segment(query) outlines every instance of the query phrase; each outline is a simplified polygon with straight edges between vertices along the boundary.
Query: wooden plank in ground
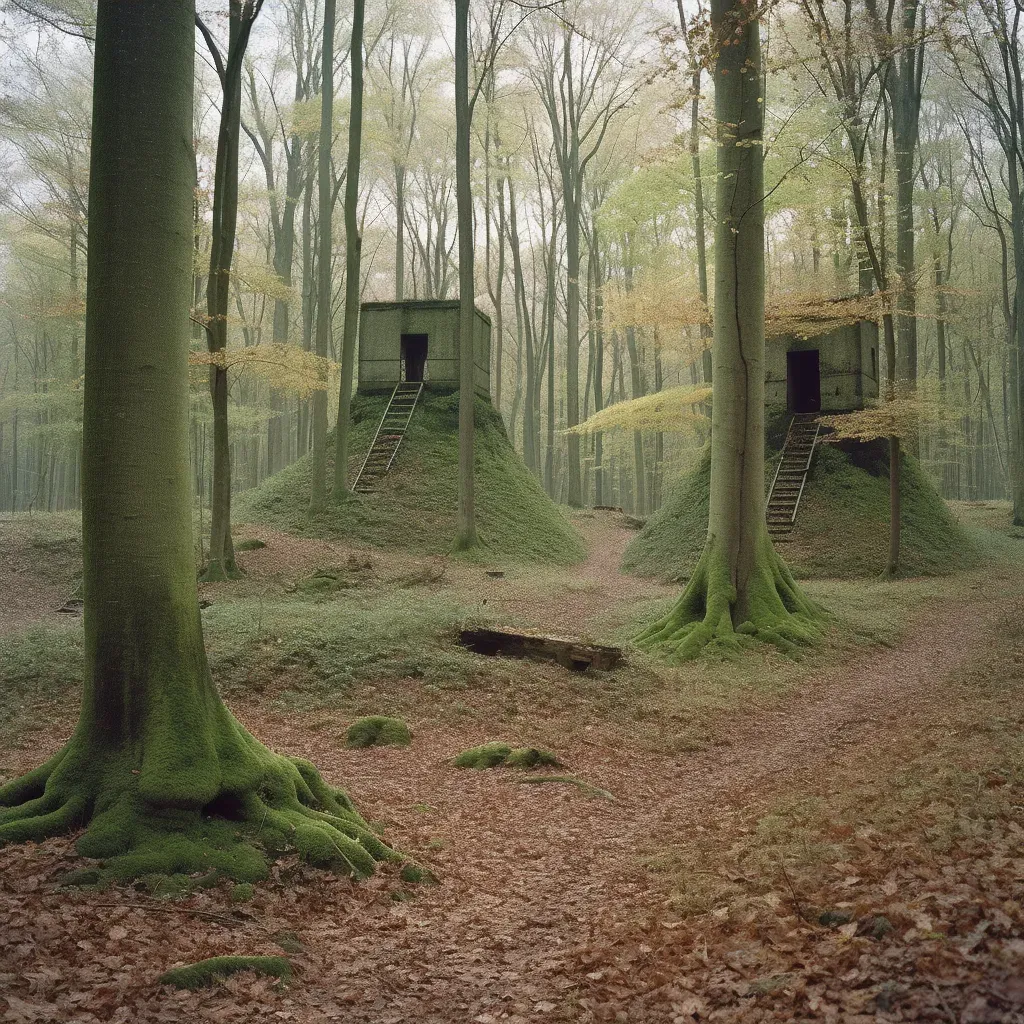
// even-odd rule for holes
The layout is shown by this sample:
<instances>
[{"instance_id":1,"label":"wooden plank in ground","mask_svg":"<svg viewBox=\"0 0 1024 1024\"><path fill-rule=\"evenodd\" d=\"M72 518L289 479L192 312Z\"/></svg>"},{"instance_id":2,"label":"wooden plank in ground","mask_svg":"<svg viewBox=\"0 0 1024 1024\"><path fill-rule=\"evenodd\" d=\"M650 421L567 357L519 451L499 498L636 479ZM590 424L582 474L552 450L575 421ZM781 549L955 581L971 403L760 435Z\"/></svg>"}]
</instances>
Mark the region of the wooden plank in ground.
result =
<instances>
[{"instance_id":1,"label":"wooden plank in ground","mask_svg":"<svg viewBox=\"0 0 1024 1024\"><path fill-rule=\"evenodd\" d=\"M617 667L624 661L621 648L591 643L577 638L551 636L518 630L489 628L464 629L460 635L460 644L477 653L492 656L501 655L526 659L552 661L574 671L585 671L591 668L607 671Z\"/></svg>"}]
</instances>

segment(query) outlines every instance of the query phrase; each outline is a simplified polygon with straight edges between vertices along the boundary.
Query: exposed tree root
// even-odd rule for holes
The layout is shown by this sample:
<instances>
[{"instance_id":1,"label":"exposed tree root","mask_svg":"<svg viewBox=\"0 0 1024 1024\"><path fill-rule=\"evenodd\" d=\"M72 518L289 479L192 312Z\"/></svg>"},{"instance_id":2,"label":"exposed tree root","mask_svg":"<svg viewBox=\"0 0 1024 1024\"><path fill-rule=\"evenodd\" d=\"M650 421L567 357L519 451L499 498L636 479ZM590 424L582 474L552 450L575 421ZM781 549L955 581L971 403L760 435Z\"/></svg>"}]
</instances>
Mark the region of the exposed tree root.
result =
<instances>
[{"instance_id":1,"label":"exposed tree root","mask_svg":"<svg viewBox=\"0 0 1024 1024\"><path fill-rule=\"evenodd\" d=\"M675 661L689 660L703 652L736 653L755 641L768 643L791 655L797 655L800 648L818 642L823 612L804 596L766 535L759 546L755 565L748 582L744 607L740 607L727 560L710 538L685 591L670 612L636 637L637 646Z\"/></svg>"},{"instance_id":2,"label":"exposed tree root","mask_svg":"<svg viewBox=\"0 0 1024 1024\"><path fill-rule=\"evenodd\" d=\"M274 754L247 733L220 704L212 727L199 745L206 757L182 758L178 736L164 736L139 751L108 750L80 728L64 749L44 765L0 788L0 844L43 839L85 828L76 845L80 854L100 862L89 874L92 881L125 880L150 875L218 874L244 882L262 879L268 874L268 856L294 851L310 864L358 877L372 875L376 862L400 860L366 824L345 794L327 785L311 763Z\"/></svg>"}]
</instances>

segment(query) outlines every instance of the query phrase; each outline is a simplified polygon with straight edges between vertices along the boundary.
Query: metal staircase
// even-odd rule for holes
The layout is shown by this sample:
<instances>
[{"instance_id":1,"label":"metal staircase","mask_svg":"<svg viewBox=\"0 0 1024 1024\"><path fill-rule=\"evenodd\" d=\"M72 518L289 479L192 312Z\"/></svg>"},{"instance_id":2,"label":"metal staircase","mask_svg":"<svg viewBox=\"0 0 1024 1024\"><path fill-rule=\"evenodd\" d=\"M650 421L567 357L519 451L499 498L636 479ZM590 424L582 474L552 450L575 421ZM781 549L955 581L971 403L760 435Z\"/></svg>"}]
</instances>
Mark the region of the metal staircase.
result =
<instances>
[{"instance_id":1,"label":"metal staircase","mask_svg":"<svg viewBox=\"0 0 1024 1024\"><path fill-rule=\"evenodd\" d=\"M403 439L423 388L423 382L407 382L396 386L352 489L359 493L369 493L375 490L382 478L388 473Z\"/></svg>"},{"instance_id":2,"label":"metal staircase","mask_svg":"<svg viewBox=\"0 0 1024 1024\"><path fill-rule=\"evenodd\" d=\"M779 466L774 477L767 504L767 522L769 534L774 542L787 542L797 515L820 430L816 414L797 414L792 419L786 438Z\"/></svg>"}]
</instances>

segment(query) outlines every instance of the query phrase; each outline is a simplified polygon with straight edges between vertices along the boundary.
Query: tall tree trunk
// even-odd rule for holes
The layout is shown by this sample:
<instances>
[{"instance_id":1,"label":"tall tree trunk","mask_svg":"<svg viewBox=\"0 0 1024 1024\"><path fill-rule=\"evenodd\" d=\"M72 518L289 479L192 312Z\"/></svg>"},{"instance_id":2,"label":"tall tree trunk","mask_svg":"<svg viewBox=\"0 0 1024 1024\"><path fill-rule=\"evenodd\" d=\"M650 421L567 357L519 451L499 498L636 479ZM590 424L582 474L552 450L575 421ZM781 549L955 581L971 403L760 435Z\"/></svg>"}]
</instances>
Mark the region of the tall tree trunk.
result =
<instances>
[{"instance_id":1,"label":"tall tree trunk","mask_svg":"<svg viewBox=\"0 0 1024 1024\"><path fill-rule=\"evenodd\" d=\"M473 214L471 183L471 123L472 111L469 93L469 0L455 0L455 101L456 123L456 194L457 200L460 304L459 321L459 446L457 531L455 541L455 550L466 550L477 545L474 485L475 374L474 369L475 302Z\"/></svg>"},{"instance_id":2,"label":"tall tree trunk","mask_svg":"<svg viewBox=\"0 0 1024 1024\"><path fill-rule=\"evenodd\" d=\"M318 215L319 249L317 257L317 306L315 340L315 354L326 361L330 351L332 311L332 250L333 186L331 170L331 153L333 138L334 62L334 41L336 17L336 0L325 0L322 54L322 94L318 160ZM327 402L327 373L322 371L321 385L312 395L312 451L310 511L315 514L323 510L327 494L326 469L326 452L328 417Z\"/></svg>"},{"instance_id":3,"label":"tall tree trunk","mask_svg":"<svg viewBox=\"0 0 1024 1024\"><path fill-rule=\"evenodd\" d=\"M358 216L363 105L363 33L365 0L354 0L351 46L351 94L345 203L346 251L346 297L343 334L341 378L335 449L334 496L337 501L348 495L348 457L351 401L354 379L354 360L360 309L361 239Z\"/></svg>"},{"instance_id":4,"label":"tall tree trunk","mask_svg":"<svg viewBox=\"0 0 1024 1024\"><path fill-rule=\"evenodd\" d=\"M508 180L509 200L509 230L513 263L514 285L518 312L522 325L523 342L525 350L525 372L526 376L523 405L523 454L527 467L536 475L539 469L535 440L536 434L534 415L536 403L536 375L532 329L522 264L521 247L518 229L518 216L514 185L511 176Z\"/></svg>"},{"instance_id":5,"label":"tall tree trunk","mask_svg":"<svg viewBox=\"0 0 1024 1024\"><path fill-rule=\"evenodd\" d=\"M207 330L209 351L216 358L210 367L210 386L213 411L213 477L211 495L211 528L209 561L203 577L207 580L235 578L240 574L235 561L231 531L231 453L228 416L228 388L227 365L223 360L228 338L227 317L237 221L242 63L252 25L262 4L251 0L229 0L229 38L226 59L222 61L214 41L202 22L198 22L217 65L222 85L222 104L215 169L210 264L207 285Z\"/></svg>"},{"instance_id":6,"label":"tall tree trunk","mask_svg":"<svg viewBox=\"0 0 1024 1024\"><path fill-rule=\"evenodd\" d=\"M0 788L0 845L86 829L77 842L78 852L99 861L91 880L214 871L249 882L269 873L260 846L296 849L310 861L357 874L372 872L375 859L393 856L358 816L345 796L325 785L313 766L274 754L243 729L219 699L205 656L194 566L188 450L188 360L192 270L194 3L190 0L99 0L96 20L85 357L83 492L84 616L84 691L79 725L67 745L44 765Z\"/></svg>"},{"instance_id":7,"label":"tall tree trunk","mask_svg":"<svg viewBox=\"0 0 1024 1024\"><path fill-rule=\"evenodd\" d=\"M395 289L396 301L404 301L405 297L405 223L406 209L405 188L406 168L396 161L393 166L396 191L396 246Z\"/></svg>"},{"instance_id":8,"label":"tall tree trunk","mask_svg":"<svg viewBox=\"0 0 1024 1024\"><path fill-rule=\"evenodd\" d=\"M730 40L731 46L718 45L715 66L715 100L718 129L715 272L714 365L715 396L712 408L712 461L708 535L705 548L684 593L669 614L640 635L639 642L680 659L693 656L709 644L738 650L744 636L755 636L787 649L816 635L814 612L771 544L765 520L764 475L764 234L762 70L758 24L744 0L712 0L712 26L717 40Z\"/></svg>"}]
</instances>

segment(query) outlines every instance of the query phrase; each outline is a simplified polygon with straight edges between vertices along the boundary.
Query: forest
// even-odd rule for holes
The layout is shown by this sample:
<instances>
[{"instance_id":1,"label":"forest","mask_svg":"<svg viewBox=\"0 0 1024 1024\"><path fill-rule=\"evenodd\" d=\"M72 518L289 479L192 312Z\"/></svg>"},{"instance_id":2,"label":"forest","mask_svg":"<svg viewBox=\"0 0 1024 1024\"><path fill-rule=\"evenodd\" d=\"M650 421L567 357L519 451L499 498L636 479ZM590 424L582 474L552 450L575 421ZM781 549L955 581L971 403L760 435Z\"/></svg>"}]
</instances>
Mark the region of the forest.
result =
<instances>
[{"instance_id":1,"label":"forest","mask_svg":"<svg viewBox=\"0 0 1024 1024\"><path fill-rule=\"evenodd\" d=\"M690 1022L1024 1022L1024 103L1020 0L335 0L0 0L0 1021Z\"/></svg>"}]
</instances>

